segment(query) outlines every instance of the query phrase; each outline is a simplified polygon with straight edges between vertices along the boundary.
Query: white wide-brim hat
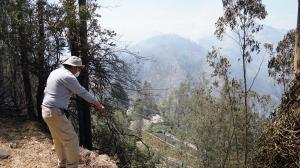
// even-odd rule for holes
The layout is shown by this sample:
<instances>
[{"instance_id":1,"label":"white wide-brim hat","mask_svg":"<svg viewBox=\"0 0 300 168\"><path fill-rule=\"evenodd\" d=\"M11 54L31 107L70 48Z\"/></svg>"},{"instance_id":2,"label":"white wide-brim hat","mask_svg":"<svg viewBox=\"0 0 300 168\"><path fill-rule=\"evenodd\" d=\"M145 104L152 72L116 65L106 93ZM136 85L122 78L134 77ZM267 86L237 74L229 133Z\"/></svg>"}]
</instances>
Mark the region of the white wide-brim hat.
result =
<instances>
[{"instance_id":1,"label":"white wide-brim hat","mask_svg":"<svg viewBox=\"0 0 300 168\"><path fill-rule=\"evenodd\" d=\"M77 66L78 67L84 68L85 66L86 65L82 65L82 61L81 58L80 58L76 56L70 56L64 63L63 61L63 65Z\"/></svg>"}]
</instances>

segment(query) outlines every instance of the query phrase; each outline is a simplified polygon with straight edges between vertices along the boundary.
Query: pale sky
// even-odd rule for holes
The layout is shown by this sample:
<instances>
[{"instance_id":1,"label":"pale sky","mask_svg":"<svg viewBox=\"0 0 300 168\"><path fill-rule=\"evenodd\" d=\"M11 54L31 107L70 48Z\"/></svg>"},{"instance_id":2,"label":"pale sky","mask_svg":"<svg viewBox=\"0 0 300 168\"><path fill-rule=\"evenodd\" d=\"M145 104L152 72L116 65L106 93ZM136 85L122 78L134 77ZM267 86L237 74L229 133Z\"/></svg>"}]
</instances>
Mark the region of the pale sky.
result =
<instances>
[{"instance_id":1,"label":"pale sky","mask_svg":"<svg viewBox=\"0 0 300 168\"><path fill-rule=\"evenodd\" d=\"M103 27L115 30L118 34L121 41L131 43L135 43L155 35L164 34L176 34L188 38L197 42L200 38L212 35L215 29L214 24L220 16L222 16L222 0L102 0L98 2L104 7L99 11L102 16L101 22ZM267 18L262 23L276 28L285 29L290 29L295 28L297 18L297 0L261 0L266 6L268 14Z\"/></svg>"}]
</instances>

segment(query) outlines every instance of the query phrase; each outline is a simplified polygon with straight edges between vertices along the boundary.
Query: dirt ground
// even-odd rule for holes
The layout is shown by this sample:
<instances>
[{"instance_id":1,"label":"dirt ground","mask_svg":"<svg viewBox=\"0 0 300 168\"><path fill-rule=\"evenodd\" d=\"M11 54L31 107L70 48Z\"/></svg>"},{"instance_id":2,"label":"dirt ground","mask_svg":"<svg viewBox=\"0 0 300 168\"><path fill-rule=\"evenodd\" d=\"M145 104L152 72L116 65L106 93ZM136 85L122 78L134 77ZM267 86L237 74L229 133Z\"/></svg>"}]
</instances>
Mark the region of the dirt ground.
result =
<instances>
[{"instance_id":1,"label":"dirt ground","mask_svg":"<svg viewBox=\"0 0 300 168\"><path fill-rule=\"evenodd\" d=\"M0 111L0 152L9 153L9 157L5 159L0 159L0 168L49 168L56 167L57 162L55 152L52 148L52 140L50 136L47 132L43 130L39 123L30 121L26 119L26 117L18 115L18 116L3 114L2 115ZM81 149L81 159L79 167L82 168L86 167L89 168L116 168L116 162L112 160L106 155L99 155L93 152L87 150Z\"/></svg>"}]
</instances>

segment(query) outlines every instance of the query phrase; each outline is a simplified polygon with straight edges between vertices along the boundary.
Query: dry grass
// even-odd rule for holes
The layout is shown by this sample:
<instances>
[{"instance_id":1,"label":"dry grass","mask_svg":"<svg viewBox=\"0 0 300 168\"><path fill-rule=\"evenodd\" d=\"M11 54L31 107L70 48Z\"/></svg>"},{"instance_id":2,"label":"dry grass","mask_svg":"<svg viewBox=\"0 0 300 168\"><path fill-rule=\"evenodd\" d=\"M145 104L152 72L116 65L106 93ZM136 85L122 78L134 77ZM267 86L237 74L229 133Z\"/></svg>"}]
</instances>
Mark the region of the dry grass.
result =
<instances>
[{"instance_id":1,"label":"dry grass","mask_svg":"<svg viewBox=\"0 0 300 168\"><path fill-rule=\"evenodd\" d=\"M49 168L56 167L56 157L55 152L52 148L52 140L50 136L46 133L41 130L38 123L26 120L26 118L18 116L6 115L1 114L0 119L0 150L10 153L10 156L6 159L0 159L0 168ZM106 155L99 155L93 152L87 150L81 149L81 163L78 167L97 168L117 168L116 162L112 160ZM14 145L9 144L16 144L15 148L9 147Z\"/></svg>"},{"instance_id":2,"label":"dry grass","mask_svg":"<svg viewBox=\"0 0 300 168\"><path fill-rule=\"evenodd\" d=\"M264 128L261 136L255 149L253 160L254 167L269 168L289 168L300 167L299 162L300 164L300 103L299 99L300 91L300 83L294 82L288 93L283 96L281 104L276 115L270 119L270 121L266 124Z\"/></svg>"}]
</instances>

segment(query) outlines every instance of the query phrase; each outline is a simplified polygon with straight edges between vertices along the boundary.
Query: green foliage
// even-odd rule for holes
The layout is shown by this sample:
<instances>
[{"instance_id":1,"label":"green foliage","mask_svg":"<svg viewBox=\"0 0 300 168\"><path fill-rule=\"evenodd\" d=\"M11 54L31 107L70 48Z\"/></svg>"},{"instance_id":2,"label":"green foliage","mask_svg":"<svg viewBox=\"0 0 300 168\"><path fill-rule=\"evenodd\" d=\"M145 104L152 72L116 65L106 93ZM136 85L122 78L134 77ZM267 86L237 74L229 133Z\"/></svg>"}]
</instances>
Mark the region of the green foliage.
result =
<instances>
[{"instance_id":1,"label":"green foliage","mask_svg":"<svg viewBox=\"0 0 300 168\"><path fill-rule=\"evenodd\" d=\"M228 28L239 36L241 44L240 47L247 52L245 52L247 62L251 61L250 53L254 51L259 52L259 43L254 39L253 34L257 33L262 29L262 25L258 25L254 22L258 19L261 20L265 18L267 14L265 7L260 0L223 0L224 15L217 20L216 25L216 29L215 33L221 40L226 31L226 28Z\"/></svg>"},{"instance_id":2,"label":"green foliage","mask_svg":"<svg viewBox=\"0 0 300 168\"><path fill-rule=\"evenodd\" d=\"M247 64L251 63L253 54L258 54L260 51L260 42L255 39L255 34L262 30L263 26L256 23L257 20L261 20L265 18L267 14L265 7L260 0L222 0L224 12L223 16L219 18L215 25L216 27L215 35L221 40L228 29L233 34L229 34L229 35L239 47L241 54L237 60L242 60L243 77L244 107L244 117L245 140L243 148L244 148L244 156L243 160L244 164L244 168L248 166L248 154L251 149L250 138L251 134L250 130L251 130L251 114L248 108L249 108L248 101L249 97L248 92L251 91L252 84L248 88L247 77ZM254 84L255 77L252 82ZM225 157L226 162L227 157Z\"/></svg>"},{"instance_id":3,"label":"green foliage","mask_svg":"<svg viewBox=\"0 0 300 168\"><path fill-rule=\"evenodd\" d=\"M133 104L133 108L131 117L136 123L136 130L139 136L141 137L142 135L142 131L144 124L143 119L148 119L149 121L151 117L156 114L159 113L158 108L156 104L155 100L152 94L152 90L153 90L150 83L146 81L145 81L141 90L140 92L139 90L139 97L135 100Z\"/></svg>"},{"instance_id":4,"label":"green foliage","mask_svg":"<svg viewBox=\"0 0 300 168\"><path fill-rule=\"evenodd\" d=\"M189 86L188 81L184 82L161 103L160 110L164 117L164 121L163 125L153 125L152 130L158 132L170 132L182 141L188 142L196 146L198 150L192 150L192 154L198 158L198 167L241 167L244 157L245 147L244 149L245 125L244 119L245 117L243 100L244 94L242 82L230 77L230 64L226 57L222 56L219 49L215 49L209 53L207 58L210 65L214 70L212 75L216 81L212 84L204 78L200 82L193 86ZM255 110L257 105L260 105L266 109L270 100L270 96L261 96L252 91L248 93L250 104L248 114L249 125L248 136L248 146L251 150L260 133L261 120L258 114ZM179 146L183 147L183 144L178 143Z\"/></svg>"},{"instance_id":5,"label":"green foliage","mask_svg":"<svg viewBox=\"0 0 300 168\"><path fill-rule=\"evenodd\" d=\"M92 123L93 127L93 137L94 147L99 150L100 153L104 153L112 155L115 155L116 159L119 161L118 164L121 167L153 167L160 161L152 151L144 150L139 149L136 144L139 139L137 136L131 134L128 129L129 125L129 121L122 111L115 111L112 117L108 119L100 118L96 115L93 115L92 119L93 119Z\"/></svg>"},{"instance_id":6,"label":"green foliage","mask_svg":"<svg viewBox=\"0 0 300 168\"><path fill-rule=\"evenodd\" d=\"M152 130L154 132L164 132L171 133L182 141L188 142L196 146L198 150L187 150L188 151L198 158L198 167L240 167L243 156L244 123L242 119L244 118L242 98L243 94L241 83L235 80L228 81L227 85L224 84L219 97L215 97L212 88L208 86L210 85L208 80L203 80L203 81L188 89L187 84L189 82L184 83L165 100L160 109L164 114L164 121L163 125L159 124L153 125ZM253 126L257 124L258 115L251 112L250 120L251 125ZM256 139L255 130L250 130L249 140L253 141ZM176 111L179 107L184 107L186 112L184 116L181 110ZM180 148L184 149L188 148L182 143L177 142ZM181 116L176 118L171 116ZM171 112L169 115L167 111Z\"/></svg>"},{"instance_id":7,"label":"green foliage","mask_svg":"<svg viewBox=\"0 0 300 168\"><path fill-rule=\"evenodd\" d=\"M126 92L123 88L121 84L117 82L118 83L113 83L111 87L111 94L112 98L116 100L114 103L118 103L117 104L118 107L119 105L123 107L124 109L128 109L129 105L129 101L128 94Z\"/></svg>"},{"instance_id":8,"label":"green foliage","mask_svg":"<svg viewBox=\"0 0 300 168\"><path fill-rule=\"evenodd\" d=\"M225 78L228 77L229 70L230 66L231 66L229 61L226 57L221 55L221 48L217 48L213 47L212 50L213 51L209 51L207 57L207 61L209 64L209 66L213 68L212 78L216 76Z\"/></svg>"},{"instance_id":9,"label":"green foliage","mask_svg":"<svg viewBox=\"0 0 300 168\"><path fill-rule=\"evenodd\" d=\"M113 113L113 117L114 117L117 124L123 129L127 129L129 126L129 121L126 115L122 111L118 110L119 111L114 111Z\"/></svg>"},{"instance_id":10,"label":"green foliage","mask_svg":"<svg viewBox=\"0 0 300 168\"><path fill-rule=\"evenodd\" d=\"M170 127L171 126L163 125L159 123L160 124L152 124L150 130L150 132L154 133L158 133L171 132L172 131Z\"/></svg>"},{"instance_id":11,"label":"green foliage","mask_svg":"<svg viewBox=\"0 0 300 168\"><path fill-rule=\"evenodd\" d=\"M160 107L160 111L161 111L164 118L165 123L172 129L172 132L176 132L176 129L179 128L182 124L182 119L189 113L189 109L186 107L189 107L190 99L190 87L187 81L181 83L179 87L172 92L163 102Z\"/></svg>"},{"instance_id":12,"label":"green foliage","mask_svg":"<svg viewBox=\"0 0 300 168\"><path fill-rule=\"evenodd\" d=\"M285 93L288 89L290 83L292 79L294 56L295 36L295 32L294 30L290 30L278 44L277 48L276 46L276 51L273 51L273 46L269 44L264 46L268 49L268 50L270 54L271 58L268 63L269 73L269 75L275 79L279 85L283 85L283 89Z\"/></svg>"},{"instance_id":13,"label":"green foliage","mask_svg":"<svg viewBox=\"0 0 300 168\"><path fill-rule=\"evenodd\" d=\"M146 116L150 116L158 113L158 108L156 104L155 99L152 93L153 88L152 87L150 82L145 81L142 88L141 98L140 105L141 106L143 107L143 112L139 114L141 114Z\"/></svg>"},{"instance_id":14,"label":"green foliage","mask_svg":"<svg viewBox=\"0 0 300 168\"><path fill-rule=\"evenodd\" d=\"M198 150L196 153L197 157L200 158L199 163L203 167L211 166L212 167L239 167L239 162L242 157L243 150L241 148L243 141L243 130L244 126L242 120L244 116L242 112L243 108L240 96L242 92L240 85L235 85L238 87L229 87L236 93L232 97L233 101L231 102L225 96L218 98L213 98L210 90L204 87L206 85L199 85L193 92L194 94L192 98L193 102L191 108L191 112L186 119L185 124L186 130L190 130L188 136L188 140L197 146ZM228 95L225 91L222 95ZM235 109L230 109L232 105ZM226 162L228 158L229 162Z\"/></svg>"}]
</instances>

